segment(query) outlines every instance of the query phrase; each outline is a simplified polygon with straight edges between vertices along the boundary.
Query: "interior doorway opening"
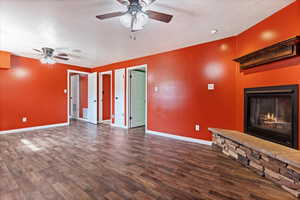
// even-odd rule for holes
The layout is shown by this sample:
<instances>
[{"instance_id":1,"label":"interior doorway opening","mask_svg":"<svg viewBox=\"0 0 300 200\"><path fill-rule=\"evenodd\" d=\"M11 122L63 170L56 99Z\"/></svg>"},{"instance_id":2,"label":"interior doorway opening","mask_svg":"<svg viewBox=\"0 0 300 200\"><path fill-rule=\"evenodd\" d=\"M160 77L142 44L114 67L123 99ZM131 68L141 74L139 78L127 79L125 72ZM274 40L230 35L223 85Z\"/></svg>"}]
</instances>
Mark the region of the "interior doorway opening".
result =
<instances>
[{"instance_id":1,"label":"interior doorway opening","mask_svg":"<svg viewBox=\"0 0 300 200\"><path fill-rule=\"evenodd\" d=\"M86 74L71 72L69 75L69 92L70 90L69 97L69 119L73 119L86 120L88 119L88 75Z\"/></svg>"},{"instance_id":2,"label":"interior doorway opening","mask_svg":"<svg viewBox=\"0 0 300 200\"><path fill-rule=\"evenodd\" d=\"M147 65L144 65L140 66L127 68L127 112L127 124L128 128L133 128L140 127L144 126L147 127Z\"/></svg>"},{"instance_id":3,"label":"interior doorway opening","mask_svg":"<svg viewBox=\"0 0 300 200\"><path fill-rule=\"evenodd\" d=\"M68 124L70 123L70 119L77 119L86 121L90 123L97 124L98 122L98 118L97 113L98 113L97 84L97 73L91 73L73 70L67 70L67 88L64 93L67 93L67 102Z\"/></svg>"},{"instance_id":4,"label":"interior doorway opening","mask_svg":"<svg viewBox=\"0 0 300 200\"><path fill-rule=\"evenodd\" d=\"M99 119L100 123L102 123L111 124L112 120L112 71L106 71L108 72L103 72L99 73Z\"/></svg>"}]
</instances>

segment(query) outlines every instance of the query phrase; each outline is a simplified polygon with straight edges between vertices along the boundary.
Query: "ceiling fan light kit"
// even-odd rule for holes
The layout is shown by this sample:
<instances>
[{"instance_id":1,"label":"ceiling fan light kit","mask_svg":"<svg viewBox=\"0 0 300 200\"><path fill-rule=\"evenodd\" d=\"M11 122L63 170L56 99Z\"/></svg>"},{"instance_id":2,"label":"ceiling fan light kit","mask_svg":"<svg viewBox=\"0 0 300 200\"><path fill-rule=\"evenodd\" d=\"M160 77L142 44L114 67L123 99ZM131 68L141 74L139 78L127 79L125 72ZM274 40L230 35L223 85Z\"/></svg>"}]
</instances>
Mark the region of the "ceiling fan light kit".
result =
<instances>
[{"instance_id":1,"label":"ceiling fan light kit","mask_svg":"<svg viewBox=\"0 0 300 200\"><path fill-rule=\"evenodd\" d=\"M41 55L40 63L41 62L43 64L55 64L56 62L55 58L56 59L65 60L65 61L69 60L68 55L69 54L64 53L60 53L56 54L54 49L46 47L44 47L40 50L36 49L32 49L37 52Z\"/></svg>"},{"instance_id":2,"label":"ceiling fan light kit","mask_svg":"<svg viewBox=\"0 0 300 200\"><path fill-rule=\"evenodd\" d=\"M142 12L138 12L137 14L136 12L136 16L132 16L131 14L127 13L124 15L120 17L120 21L123 26L127 28L132 28L132 31L137 31L142 30L147 23L149 19L148 15L147 14Z\"/></svg>"},{"instance_id":3,"label":"ceiling fan light kit","mask_svg":"<svg viewBox=\"0 0 300 200\"><path fill-rule=\"evenodd\" d=\"M54 64L57 62L55 60L50 57L44 57L40 59L40 62L43 64Z\"/></svg>"},{"instance_id":4,"label":"ceiling fan light kit","mask_svg":"<svg viewBox=\"0 0 300 200\"><path fill-rule=\"evenodd\" d=\"M117 0L121 5L127 6L127 11L125 12L115 12L96 16L97 19L103 20L116 17L120 17L120 21L122 25L126 27L131 29L131 32L134 32L142 30L147 23L149 19L150 19L166 23L168 23L172 20L173 16L159 12L150 10L148 10L148 6L157 0Z\"/></svg>"}]
</instances>

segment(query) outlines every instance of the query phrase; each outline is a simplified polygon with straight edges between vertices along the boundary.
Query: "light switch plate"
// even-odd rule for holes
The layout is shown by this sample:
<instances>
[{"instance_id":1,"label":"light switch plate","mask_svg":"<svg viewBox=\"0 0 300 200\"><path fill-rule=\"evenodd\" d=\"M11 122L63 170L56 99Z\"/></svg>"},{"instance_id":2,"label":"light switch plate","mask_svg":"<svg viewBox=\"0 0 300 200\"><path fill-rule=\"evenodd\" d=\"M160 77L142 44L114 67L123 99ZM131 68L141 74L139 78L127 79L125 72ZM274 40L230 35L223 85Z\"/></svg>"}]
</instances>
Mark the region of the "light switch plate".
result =
<instances>
[{"instance_id":1,"label":"light switch plate","mask_svg":"<svg viewBox=\"0 0 300 200\"><path fill-rule=\"evenodd\" d=\"M208 90L214 90L215 88L215 84L208 84Z\"/></svg>"},{"instance_id":2,"label":"light switch plate","mask_svg":"<svg viewBox=\"0 0 300 200\"><path fill-rule=\"evenodd\" d=\"M156 85L154 88L155 93L156 92L158 92L158 87Z\"/></svg>"},{"instance_id":3,"label":"light switch plate","mask_svg":"<svg viewBox=\"0 0 300 200\"><path fill-rule=\"evenodd\" d=\"M67 94L67 89L64 89L64 93Z\"/></svg>"},{"instance_id":4,"label":"light switch plate","mask_svg":"<svg viewBox=\"0 0 300 200\"><path fill-rule=\"evenodd\" d=\"M200 131L200 125L196 124L195 127L195 131Z\"/></svg>"}]
</instances>

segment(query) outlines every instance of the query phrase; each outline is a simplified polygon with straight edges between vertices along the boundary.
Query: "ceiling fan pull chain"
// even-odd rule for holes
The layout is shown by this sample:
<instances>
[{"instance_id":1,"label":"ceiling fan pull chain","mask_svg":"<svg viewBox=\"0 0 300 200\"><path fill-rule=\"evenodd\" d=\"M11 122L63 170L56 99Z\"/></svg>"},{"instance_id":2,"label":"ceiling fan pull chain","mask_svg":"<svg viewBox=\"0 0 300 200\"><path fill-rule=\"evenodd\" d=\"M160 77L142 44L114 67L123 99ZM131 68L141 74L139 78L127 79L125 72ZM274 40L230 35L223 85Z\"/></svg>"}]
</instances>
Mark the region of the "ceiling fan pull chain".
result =
<instances>
[{"instance_id":1,"label":"ceiling fan pull chain","mask_svg":"<svg viewBox=\"0 0 300 200\"><path fill-rule=\"evenodd\" d=\"M136 40L136 36L134 31L131 31L130 34L130 39L135 41Z\"/></svg>"}]
</instances>

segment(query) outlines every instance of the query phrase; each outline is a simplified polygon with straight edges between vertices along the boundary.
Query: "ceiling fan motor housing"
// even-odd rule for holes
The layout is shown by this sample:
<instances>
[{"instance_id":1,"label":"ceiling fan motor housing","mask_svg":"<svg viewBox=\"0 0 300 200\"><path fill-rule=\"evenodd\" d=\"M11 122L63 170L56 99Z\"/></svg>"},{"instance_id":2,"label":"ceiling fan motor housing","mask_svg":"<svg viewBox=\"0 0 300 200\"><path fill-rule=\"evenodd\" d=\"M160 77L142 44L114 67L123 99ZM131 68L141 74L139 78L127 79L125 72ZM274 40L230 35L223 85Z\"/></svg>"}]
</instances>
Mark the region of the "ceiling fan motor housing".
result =
<instances>
[{"instance_id":1,"label":"ceiling fan motor housing","mask_svg":"<svg viewBox=\"0 0 300 200\"><path fill-rule=\"evenodd\" d=\"M143 8L140 4L138 0L133 0L128 7L128 11L127 12L131 14L135 14L141 11L142 11Z\"/></svg>"},{"instance_id":2,"label":"ceiling fan motor housing","mask_svg":"<svg viewBox=\"0 0 300 200\"><path fill-rule=\"evenodd\" d=\"M47 57L52 57L53 53L54 53L54 49L45 47L43 49L42 47L43 54Z\"/></svg>"}]
</instances>

